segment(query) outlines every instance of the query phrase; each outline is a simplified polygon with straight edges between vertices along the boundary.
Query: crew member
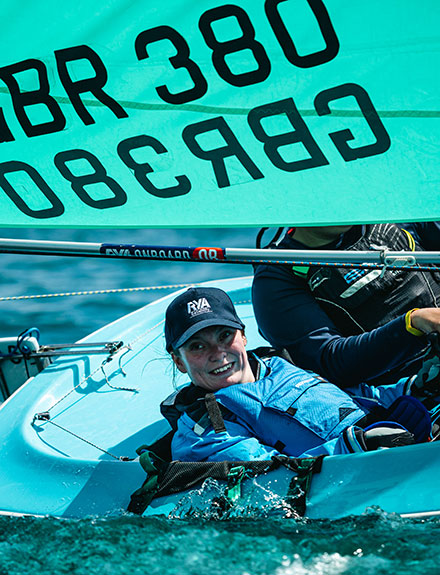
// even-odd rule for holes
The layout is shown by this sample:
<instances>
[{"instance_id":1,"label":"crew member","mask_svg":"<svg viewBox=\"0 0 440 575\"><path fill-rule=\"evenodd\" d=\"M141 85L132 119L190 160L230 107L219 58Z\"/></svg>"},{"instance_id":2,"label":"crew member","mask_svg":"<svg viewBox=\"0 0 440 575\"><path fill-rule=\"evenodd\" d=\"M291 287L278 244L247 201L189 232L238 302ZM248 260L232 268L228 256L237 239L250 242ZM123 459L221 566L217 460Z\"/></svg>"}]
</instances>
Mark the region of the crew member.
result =
<instances>
[{"instance_id":1,"label":"crew member","mask_svg":"<svg viewBox=\"0 0 440 575\"><path fill-rule=\"evenodd\" d=\"M379 270L340 268L312 265L308 268L300 266L263 264L256 267L252 295L255 315L262 334L273 347L285 347L297 365L317 372L343 388L363 382L376 384L386 381L395 381L401 377L418 371L427 349L426 333L440 332L440 276L438 272L412 272L388 269L383 273ZM408 224L387 224L293 228L289 229L279 244L270 247L298 250L397 250L412 251L440 249L440 224L436 222Z\"/></svg>"}]
</instances>

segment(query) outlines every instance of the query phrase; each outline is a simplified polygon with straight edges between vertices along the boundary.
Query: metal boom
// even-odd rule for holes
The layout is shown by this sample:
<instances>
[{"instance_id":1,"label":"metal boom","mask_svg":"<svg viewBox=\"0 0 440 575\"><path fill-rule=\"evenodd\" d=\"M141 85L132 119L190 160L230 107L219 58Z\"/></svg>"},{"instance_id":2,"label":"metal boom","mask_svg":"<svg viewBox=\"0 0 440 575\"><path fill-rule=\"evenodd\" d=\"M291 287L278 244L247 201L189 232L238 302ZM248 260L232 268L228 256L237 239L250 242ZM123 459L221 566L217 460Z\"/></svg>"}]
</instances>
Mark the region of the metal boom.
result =
<instances>
[{"instance_id":1,"label":"metal boom","mask_svg":"<svg viewBox=\"0 0 440 575\"><path fill-rule=\"evenodd\" d=\"M311 264L320 264L334 266L349 266L379 268L386 267L415 269L420 270L422 265L436 264L440 262L440 251L423 252L377 250L365 251L307 250L261 249L208 247L164 246L154 245L95 243L0 238L0 253L5 253L116 258L130 258L142 260L179 261L191 261L221 263L254 263L291 264L307 266Z\"/></svg>"}]
</instances>

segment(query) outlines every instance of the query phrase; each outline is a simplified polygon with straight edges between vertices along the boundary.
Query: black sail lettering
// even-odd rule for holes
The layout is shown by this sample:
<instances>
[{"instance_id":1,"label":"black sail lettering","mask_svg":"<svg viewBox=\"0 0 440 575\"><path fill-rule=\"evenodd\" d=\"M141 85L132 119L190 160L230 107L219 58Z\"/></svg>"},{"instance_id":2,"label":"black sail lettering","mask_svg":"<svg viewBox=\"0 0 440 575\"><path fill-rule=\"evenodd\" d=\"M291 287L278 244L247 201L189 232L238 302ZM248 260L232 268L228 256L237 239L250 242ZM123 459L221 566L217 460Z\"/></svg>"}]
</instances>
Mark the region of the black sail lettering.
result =
<instances>
[{"instance_id":1,"label":"black sail lettering","mask_svg":"<svg viewBox=\"0 0 440 575\"><path fill-rule=\"evenodd\" d=\"M84 105L80 95L86 92L91 92L102 104L106 106L114 113L118 119L128 117L128 115L119 103L106 93L103 89L108 80L108 76L106 68L103 62L96 52L88 46L82 45L56 51L55 54L60 79L75 110L85 125L89 125L95 123L95 121ZM88 60L96 74L92 77L74 81L69 74L67 64L79 60Z\"/></svg>"},{"instance_id":2,"label":"black sail lettering","mask_svg":"<svg viewBox=\"0 0 440 575\"><path fill-rule=\"evenodd\" d=\"M28 59L11 65L0 68L0 77L6 84L10 92L15 113L20 124L25 133L28 137L32 137L62 131L67 123L60 107L56 101L50 94L50 89L46 67L40 60L34 59ZM34 90L21 91L18 83L14 75L31 70L37 71L38 85ZM44 105L52 117L51 120L36 124L32 124L25 109L34 105ZM1 121L2 141L10 141L13 139L8 129L5 132L5 123Z\"/></svg>"},{"instance_id":3,"label":"black sail lettering","mask_svg":"<svg viewBox=\"0 0 440 575\"><path fill-rule=\"evenodd\" d=\"M200 98L207 92L208 86L207 82L196 62L190 58L190 50L185 38L173 28L169 26L161 26L141 32L137 37L135 43L136 55L140 61L149 57L147 48L149 44L166 39L172 43L176 51L175 55L168 59L175 70L186 69L189 76L193 84L192 88L176 93L170 92L166 85L156 86L156 90L161 99L172 104L180 104L189 102Z\"/></svg>"},{"instance_id":4,"label":"black sail lettering","mask_svg":"<svg viewBox=\"0 0 440 575\"><path fill-rule=\"evenodd\" d=\"M216 7L206 11L200 18L199 27L207 45L213 50L212 59L213 64L219 76L232 85L241 87L262 82L269 76L271 69L270 61L262 44L255 39L255 29L246 11L235 5L229 4ZM216 37L212 24L220 20L234 17L241 30L241 35L237 38L221 41ZM238 52L252 53L254 61L253 70L235 74L228 65L227 56Z\"/></svg>"},{"instance_id":5,"label":"black sail lettering","mask_svg":"<svg viewBox=\"0 0 440 575\"><path fill-rule=\"evenodd\" d=\"M16 140L15 139L6 122L4 115L3 109L1 107L0 110L0 143L12 141Z\"/></svg>"},{"instance_id":6,"label":"black sail lettering","mask_svg":"<svg viewBox=\"0 0 440 575\"><path fill-rule=\"evenodd\" d=\"M264 151L271 162L278 168L285 171L292 172L313 168L325 165L329 163L313 137L294 103L293 99L289 98L284 100L263 105L255 108L250 111L248 115L248 122L256 138L264 144ZM264 130L261 122L263 118L279 115L282 114L286 115L294 130L280 134L272 135L268 135ZM280 154L279 149L285 146L299 144L300 142L309 154L309 157L299 160L289 161L284 160Z\"/></svg>"},{"instance_id":7,"label":"black sail lettering","mask_svg":"<svg viewBox=\"0 0 440 575\"><path fill-rule=\"evenodd\" d=\"M349 96L354 96L365 119L375 139L375 143L357 147L350 147L347 142L356 139L350 128L329 134L329 136L345 161L350 161L383 153L387 151L391 144L390 138L367 92L359 85L352 83L348 83L330 89L324 90L316 96L314 103L317 112L319 116L331 114L329 102Z\"/></svg>"},{"instance_id":8,"label":"black sail lettering","mask_svg":"<svg viewBox=\"0 0 440 575\"><path fill-rule=\"evenodd\" d=\"M121 141L117 148L118 155L127 167L134 172L134 176L142 187L148 192L154 196L162 198L171 198L187 194L191 189L191 181L184 175L175 176L175 180L177 181L177 185L160 188L156 187L146 175L154 171L150 164L146 162L142 163L138 162L132 157L131 152L139 148L148 147L152 148L157 154L168 153L165 147L159 140L147 135L140 135Z\"/></svg>"},{"instance_id":9,"label":"black sail lettering","mask_svg":"<svg viewBox=\"0 0 440 575\"><path fill-rule=\"evenodd\" d=\"M211 162L219 188L227 187L231 185L228 173L224 162L225 158L235 156L254 180L263 178L264 176L241 145L224 118L220 116L215 118L188 125L183 130L182 137L189 150L197 157ZM225 146L208 150L204 150L196 140L197 136L207 133L213 131L218 131L226 142Z\"/></svg>"},{"instance_id":10,"label":"black sail lettering","mask_svg":"<svg viewBox=\"0 0 440 575\"><path fill-rule=\"evenodd\" d=\"M31 166L23 162L17 161L9 161L0 164L0 186L21 212L28 216L39 219L54 218L64 214L64 206L60 200L39 173ZM26 173L42 193L46 201L50 203L51 207L38 210L31 209L6 178L6 174L14 173L15 172L22 172Z\"/></svg>"},{"instance_id":11,"label":"black sail lettering","mask_svg":"<svg viewBox=\"0 0 440 575\"><path fill-rule=\"evenodd\" d=\"M127 200L127 195L121 186L112 178L108 174L98 158L86 150L74 149L60 152L54 156L54 161L55 165L65 179L71 183L71 188L84 203L94 208L103 209L124 205ZM112 194L108 198L95 199L86 191L86 186L91 186L94 184L105 184ZM68 163L77 160L86 160L91 168L91 172L80 175L75 174L69 167Z\"/></svg>"},{"instance_id":12,"label":"black sail lettering","mask_svg":"<svg viewBox=\"0 0 440 575\"><path fill-rule=\"evenodd\" d=\"M311 54L300 56L290 35L278 11L278 5L288 0L266 0L265 5L266 14L273 30L284 53L288 61L294 65L301 68L308 68L320 65L330 61L335 58L339 50L339 42L326 8L322 0L307 0L320 28L321 33L326 45L324 49Z\"/></svg>"}]
</instances>

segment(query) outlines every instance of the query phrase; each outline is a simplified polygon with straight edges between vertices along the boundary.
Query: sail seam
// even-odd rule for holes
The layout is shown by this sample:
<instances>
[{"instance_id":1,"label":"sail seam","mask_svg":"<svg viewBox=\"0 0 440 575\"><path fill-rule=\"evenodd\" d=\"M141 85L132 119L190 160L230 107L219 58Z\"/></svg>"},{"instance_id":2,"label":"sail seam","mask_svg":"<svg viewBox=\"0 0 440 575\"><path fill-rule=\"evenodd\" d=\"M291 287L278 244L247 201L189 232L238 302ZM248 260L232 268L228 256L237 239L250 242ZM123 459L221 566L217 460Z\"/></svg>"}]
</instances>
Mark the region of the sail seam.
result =
<instances>
[{"instance_id":1,"label":"sail seam","mask_svg":"<svg viewBox=\"0 0 440 575\"><path fill-rule=\"evenodd\" d=\"M213 114L240 115L247 115L252 108L223 107L219 106L206 106L194 104L189 104L173 105L169 104L140 102L121 100L117 100L118 104L125 108L132 109L159 111L168 111L191 112ZM380 117L396 118L401 117L416 117L427 118L440 117L440 110L376 110ZM332 110L332 116L341 117L364 117L363 111L357 110ZM97 100L82 99L83 104L92 107L106 107L106 105ZM65 96L50 95L57 103L71 105L71 100ZM300 109L299 111L302 116L314 116L319 117L315 109ZM9 89L0 87L0 94L9 94Z\"/></svg>"}]
</instances>

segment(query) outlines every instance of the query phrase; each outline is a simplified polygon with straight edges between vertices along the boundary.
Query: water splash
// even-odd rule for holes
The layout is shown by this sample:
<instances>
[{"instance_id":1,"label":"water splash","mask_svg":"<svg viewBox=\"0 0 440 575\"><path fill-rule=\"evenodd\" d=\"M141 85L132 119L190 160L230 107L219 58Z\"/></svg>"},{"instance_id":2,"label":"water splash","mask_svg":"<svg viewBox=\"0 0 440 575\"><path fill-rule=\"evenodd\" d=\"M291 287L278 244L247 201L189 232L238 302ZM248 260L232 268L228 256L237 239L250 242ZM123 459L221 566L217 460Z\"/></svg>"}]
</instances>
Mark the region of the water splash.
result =
<instances>
[{"instance_id":1,"label":"water splash","mask_svg":"<svg viewBox=\"0 0 440 575\"><path fill-rule=\"evenodd\" d=\"M234 518L260 519L265 518L300 518L298 514L292 507L291 502L274 492L266 485L259 484L258 477L247 480L246 490L238 500L233 503L229 502L226 492L226 482L210 478L206 479L199 489L193 489L190 494L184 495L170 515L170 519L228 520Z\"/></svg>"}]
</instances>

